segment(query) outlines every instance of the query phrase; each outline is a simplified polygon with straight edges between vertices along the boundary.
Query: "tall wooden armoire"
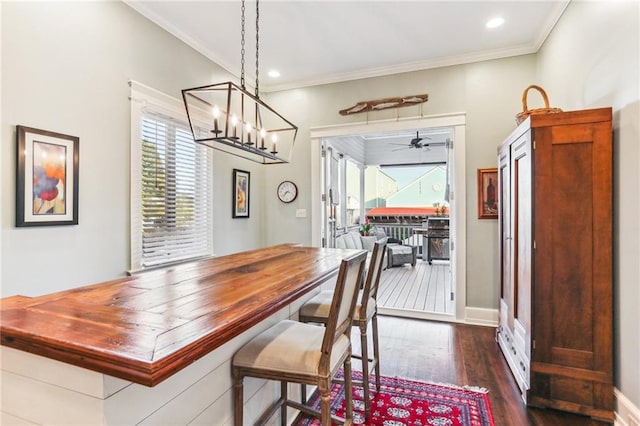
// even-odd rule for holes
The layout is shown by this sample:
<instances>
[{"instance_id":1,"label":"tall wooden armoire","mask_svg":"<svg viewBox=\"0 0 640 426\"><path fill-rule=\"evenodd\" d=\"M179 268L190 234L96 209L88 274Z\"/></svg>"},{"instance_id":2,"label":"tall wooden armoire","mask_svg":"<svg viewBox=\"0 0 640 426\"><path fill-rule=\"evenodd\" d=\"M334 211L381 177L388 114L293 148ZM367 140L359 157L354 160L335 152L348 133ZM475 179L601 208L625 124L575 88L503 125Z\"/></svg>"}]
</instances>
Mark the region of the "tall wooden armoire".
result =
<instances>
[{"instance_id":1,"label":"tall wooden armoire","mask_svg":"<svg viewBox=\"0 0 640 426\"><path fill-rule=\"evenodd\" d=\"M500 208L499 212L501 293L499 324L497 340L527 404L574 412L612 422L614 405L612 359L612 108L550 114L532 115L519 125L499 148L499 168Z\"/></svg>"}]
</instances>

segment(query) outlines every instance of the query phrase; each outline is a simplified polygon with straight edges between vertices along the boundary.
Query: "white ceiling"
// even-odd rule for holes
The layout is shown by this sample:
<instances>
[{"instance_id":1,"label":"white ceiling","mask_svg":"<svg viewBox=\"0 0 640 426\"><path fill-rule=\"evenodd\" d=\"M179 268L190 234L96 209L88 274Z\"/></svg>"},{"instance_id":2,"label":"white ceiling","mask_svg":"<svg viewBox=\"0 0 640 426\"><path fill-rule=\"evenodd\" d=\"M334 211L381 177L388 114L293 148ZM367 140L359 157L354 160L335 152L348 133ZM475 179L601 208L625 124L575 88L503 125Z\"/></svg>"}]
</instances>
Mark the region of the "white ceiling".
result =
<instances>
[{"instance_id":1,"label":"white ceiling","mask_svg":"<svg viewBox=\"0 0 640 426\"><path fill-rule=\"evenodd\" d=\"M272 91L390 74L532 53L538 50L561 15L569 0L534 1L521 0L513 1L311 1L291 0L287 1L261 0L260 5L260 91ZM139 1L127 0L127 4L235 75L240 75L240 1ZM246 2L246 84L252 87L255 80L255 1ZM501 27L490 30L485 27L486 21L498 15L506 20ZM277 79L267 77L267 70L278 69L282 76Z\"/></svg>"}]
</instances>

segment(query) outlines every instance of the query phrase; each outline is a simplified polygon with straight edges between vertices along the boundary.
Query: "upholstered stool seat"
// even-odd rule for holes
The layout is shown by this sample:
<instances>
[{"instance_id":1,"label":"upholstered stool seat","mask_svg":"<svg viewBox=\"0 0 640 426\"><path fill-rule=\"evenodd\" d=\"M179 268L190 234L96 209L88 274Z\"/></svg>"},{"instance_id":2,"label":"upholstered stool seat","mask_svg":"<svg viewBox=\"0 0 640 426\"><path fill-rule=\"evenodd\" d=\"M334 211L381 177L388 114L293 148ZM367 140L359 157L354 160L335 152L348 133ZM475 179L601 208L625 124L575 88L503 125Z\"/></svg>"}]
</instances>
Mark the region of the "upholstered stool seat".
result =
<instances>
[{"instance_id":1,"label":"upholstered stool seat","mask_svg":"<svg viewBox=\"0 0 640 426\"><path fill-rule=\"evenodd\" d=\"M321 354L320 350L325 332L324 328L289 320L284 320L259 335L244 346L236 353L233 359L233 364L237 367L254 368L267 371L284 372L294 374L317 375ZM342 334L334 344L330 364L330 371L341 367L341 360L340 355L349 350L350 340Z\"/></svg>"},{"instance_id":2,"label":"upholstered stool seat","mask_svg":"<svg viewBox=\"0 0 640 426\"><path fill-rule=\"evenodd\" d=\"M349 425L353 423L351 368L351 350L350 331L367 253L363 250L350 255L342 261L333 297L329 303L327 326L324 328L288 320L283 320L256 336L234 354L231 371L234 385L234 426L243 426L244 410L243 377L253 377L281 381L281 395L258 419L254 424L265 424L280 409L280 424L284 426L288 425L287 406L321 418L321 426L329 426L332 421ZM346 420L331 417L330 387L340 367L344 367L345 376ZM295 383L317 386L321 399L319 412L304 404L306 399L301 404L288 398L288 383Z\"/></svg>"},{"instance_id":3,"label":"upholstered stool seat","mask_svg":"<svg viewBox=\"0 0 640 426\"><path fill-rule=\"evenodd\" d=\"M352 355L362 360L363 378L362 384L364 392L365 408L365 417L369 418L371 410L370 404L369 375L370 369L375 368L376 387L379 392L380 383L379 351L377 317L377 306L376 302L378 286L383 264L386 242L386 238L375 243L367 271L366 279L363 289L359 292L357 305L354 313L352 326L359 326L361 339L361 355ZM334 291L321 292L308 301L300 308L299 317L301 322L326 324L328 319ZM373 342L373 358L369 359L368 350L367 328L370 320L372 324ZM306 386L302 387L302 398L306 401Z\"/></svg>"}]
</instances>

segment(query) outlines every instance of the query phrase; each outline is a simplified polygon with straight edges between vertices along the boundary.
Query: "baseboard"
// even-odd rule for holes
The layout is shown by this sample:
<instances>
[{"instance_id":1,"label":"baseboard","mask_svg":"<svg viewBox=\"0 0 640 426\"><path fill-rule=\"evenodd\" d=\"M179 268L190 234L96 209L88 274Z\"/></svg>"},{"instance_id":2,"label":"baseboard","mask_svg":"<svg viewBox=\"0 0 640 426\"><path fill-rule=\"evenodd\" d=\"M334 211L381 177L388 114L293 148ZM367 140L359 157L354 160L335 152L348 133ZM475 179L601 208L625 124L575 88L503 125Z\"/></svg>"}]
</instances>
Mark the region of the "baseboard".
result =
<instances>
[{"instance_id":1,"label":"baseboard","mask_svg":"<svg viewBox=\"0 0 640 426\"><path fill-rule=\"evenodd\" d=\"M495 309L474 308L470 307L465 308L465 315L463 319L456 319L456 317L450 314L444 314L428 312L410 310L391 308L387 308L379 306L378 311L379 315L384 315L438 321L451 322L492 327L498 327L498 321L499 311Z\"/></svg>"},{"instance_id":2,"label":"baseboard","mask_svg":"<svg viewBox=\"0 0 640 426\"><path fill-rule=\"evenodd\" d=\"M614 394L617 402L616 407L614 426L640 426L640 409L636 406L616 388L614 388Z\"/></svg>"},{"instance_id":3,"label":"baseboard","mask_svg":"<svg viewBox=\"0 0 640 426\"><path fill-rule=\"evenodd\" d=\"M498 325L499 312L498 309L489 309L483 308L465 307L465 318L464 322L468 324L497 327Z\"/></svg>"},{"instance_id":4,"label":"baseboard","mask_svg":"<svg viewBox=\"0 0 640 426\"><path fill-rule=\"evenodd\" d=\"M446 314L429 312L412 310L393 308L387 308L378 306L378 313L382 315L425 320L448 322L456 322L455 317L450 314Z\"/></svg>"}]
</instances>

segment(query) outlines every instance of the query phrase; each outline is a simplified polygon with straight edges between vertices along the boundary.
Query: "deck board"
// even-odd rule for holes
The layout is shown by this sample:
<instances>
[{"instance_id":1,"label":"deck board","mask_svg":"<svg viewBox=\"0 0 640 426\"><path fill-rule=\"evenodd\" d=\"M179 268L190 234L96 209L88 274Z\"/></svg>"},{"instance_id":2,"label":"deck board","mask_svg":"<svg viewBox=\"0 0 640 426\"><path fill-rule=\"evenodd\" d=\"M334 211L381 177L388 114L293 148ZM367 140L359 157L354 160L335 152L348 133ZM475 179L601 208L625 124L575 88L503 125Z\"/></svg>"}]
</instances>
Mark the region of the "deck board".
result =
<instances>
[{"instance_id":1,"label":"deck board","mask_svg":"<svg viewBox=\"0 0 640 426\"><path fill-rule=\"evenodd\" d=\"M414 309L424 311L426 310L426 303L429 285L429 282L432 276L433 272L433 267L427 268L420 268L424 271L421 276L419 290L418 295L414 304Z\"/></svg>"},{"instance_id":2,"label":"deck board","mask_svg":"<svg viewBox=\"0 0 640 426\"><path fill-rule=\"evenodd\" d=\"M410 264L385 269L381 275L378 299L378 307L389 308L444 314L453 314L454 302L450 300L450 294L452 290L452 285L449 281L449 262L435 262L431 265L424 261L419 260L414 268Z\"/></svg>"}]
</instances>

